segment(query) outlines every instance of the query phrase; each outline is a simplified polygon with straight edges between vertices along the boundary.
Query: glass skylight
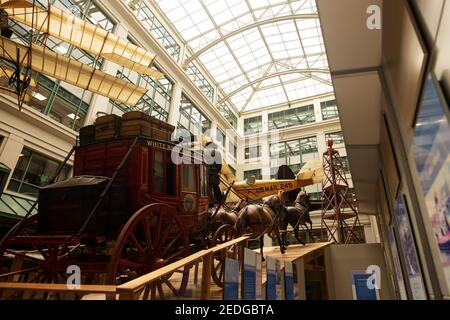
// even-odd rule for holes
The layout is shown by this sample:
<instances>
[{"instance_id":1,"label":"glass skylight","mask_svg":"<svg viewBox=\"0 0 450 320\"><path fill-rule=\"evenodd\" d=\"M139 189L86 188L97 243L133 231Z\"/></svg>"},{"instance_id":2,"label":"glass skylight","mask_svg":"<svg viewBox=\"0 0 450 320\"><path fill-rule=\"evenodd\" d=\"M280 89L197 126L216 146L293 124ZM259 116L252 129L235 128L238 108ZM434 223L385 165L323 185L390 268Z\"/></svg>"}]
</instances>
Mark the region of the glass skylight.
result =
<instances>
[{"instance_id":1,"label":"glass skylight","mask_svg":"<svg viewBox=\"0 0 450 320\"><path fill-rule=\"evenodd\" d=\"M217 0L156 0L157 4L186 42L188 46L184 63L185 67L193 62L202 64L217 84L223 97L218 104L225 102L232 104L241 112L277 105L333 91L315 0L235 0L231 1Z\"/></svg>"}]
</instances>

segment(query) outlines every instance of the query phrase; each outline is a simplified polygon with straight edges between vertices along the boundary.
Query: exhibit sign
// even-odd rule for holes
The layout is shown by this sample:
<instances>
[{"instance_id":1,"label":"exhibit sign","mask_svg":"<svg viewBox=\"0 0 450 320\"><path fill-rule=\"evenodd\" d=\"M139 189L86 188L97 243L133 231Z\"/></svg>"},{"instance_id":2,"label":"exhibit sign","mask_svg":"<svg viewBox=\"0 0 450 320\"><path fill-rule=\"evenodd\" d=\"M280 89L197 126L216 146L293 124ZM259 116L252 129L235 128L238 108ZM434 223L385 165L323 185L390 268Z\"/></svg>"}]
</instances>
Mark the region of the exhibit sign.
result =
<instances>
[{"instance_id":1,"label":"exhibit sign","mask_svg":"<svg viewBox=\"0 0 450 320\"><path fill-rule=\"evenodd\" d=\"M259 253L255 253L256 265L256 272L255 287L256 287L255 291L256 296L256 300L261 300L262 298L262 255Z\"/></svg>"},{"instance_id":2,"label":"exhibit sign","mask_svg":"<svg viewBox=\"0 0 450 320\"><path fill-rule=\"evenodd\" d=\"M231 259L229 258L225 258L224 273L224 279L223 300L238 300L239 296L239 270L240 264L238 260Z\"/></svg>"},{"instance_id":3,"label":"exhibit sign","mask_svg":"<svg viewBox=\"0 0 450 320\"><path fill-rule=\"evenodd\" d=\"M407 300L407 295L404 281L401 266L397 245L394 233L391 227L389 227L388 230L388 237L394 265L395 273L396 280L398 284L399 292L401 300Z\"/></svg>"},{"instance_id":4,"label":"exhibit sign","mask_svg":"<svg viewBox=\"0 0 450 320\"><path fill-rule=\"evenodd\" d=\"M266 282L266 294L267 300L274 300L281 299L280 280L281 282L280 271L280 263L277 259L267 256L266 259L267 281Z\"/></svg>"},{"instance_id":5,"label":"exhibit sign","mask_svg":"<svg viewBox=\"0 0 450 320\"><path fill-rule=\"evenodd\" d=\"M290 261L286 260L284 264L284 272L285 296L285 300L294 300L294 278L293 263Z\"/></svg>"},{"instance_id":6,"label":"exhibit sign","mask_svg":"<svg viewBox=\"0 0 450 320\"><path fill-rule=\"evenodd\" d=\"M426 292L424 284L419 260L408 215L405 201L402 193L400 191L396 201L394 213L397 224L399 235L404 257L410 285L414 301L415 300L426 300L427 298Z\"/></svg>"},{"instance_id":7,"label":"exhibit sign","mask_svg":"<svg viewBox=\"0 0 450 320\"><path fill-rule=\"evenodd\" d=\"M413 140L412 152L414 157L431 225L440 255L440 261L445 275L447 290L450 291L450 114L448 105L445 100L438 82L433 74L429 74L425 83L423 95L418 111Z\"/></svg>"},{"instance_id":8,"label":"exhibit sign","mask_svg":"<svg viewBox=\"0 0 450 320\"><path fill-rule=\"evenodd\" d=\"M370 280L371 274L365 271L352 271L352 288L354 300L378 300L379 296L376 287L371 287L367 284Z\"/></svg>"},{"instance_id":9,"label":"exhibit sign","mask_svg":"<svg viewBox=\"0 0 450 320\"><path fill-rule=\"evenodd\" d=\"M245 248L244 251L243 279L243 289L242 296L244 300L256 300L256 253L252 250Z\"/></svg>"}]
</instances>

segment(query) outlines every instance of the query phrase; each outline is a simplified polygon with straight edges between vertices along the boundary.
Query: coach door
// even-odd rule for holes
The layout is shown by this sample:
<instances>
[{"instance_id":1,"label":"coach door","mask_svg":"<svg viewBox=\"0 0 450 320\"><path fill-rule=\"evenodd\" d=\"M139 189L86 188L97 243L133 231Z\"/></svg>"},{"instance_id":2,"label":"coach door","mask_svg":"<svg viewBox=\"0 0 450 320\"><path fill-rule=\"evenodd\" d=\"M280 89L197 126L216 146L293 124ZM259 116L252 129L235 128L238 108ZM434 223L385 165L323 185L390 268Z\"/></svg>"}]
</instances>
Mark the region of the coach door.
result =
<instances>
[{"instance_id":1,"label":"coach door","mask_svg":"<svg viewBox=\"0 0 450 320\"><path fill-rule=\"evenodd\" d=\"M181 199L180 208L183 213L187 215L196 215L197 211L198 201L198 192L197 187L198 185L197 166L193 164L181 164L180 167L180 179Z\"/></svg>"}]
</instances>

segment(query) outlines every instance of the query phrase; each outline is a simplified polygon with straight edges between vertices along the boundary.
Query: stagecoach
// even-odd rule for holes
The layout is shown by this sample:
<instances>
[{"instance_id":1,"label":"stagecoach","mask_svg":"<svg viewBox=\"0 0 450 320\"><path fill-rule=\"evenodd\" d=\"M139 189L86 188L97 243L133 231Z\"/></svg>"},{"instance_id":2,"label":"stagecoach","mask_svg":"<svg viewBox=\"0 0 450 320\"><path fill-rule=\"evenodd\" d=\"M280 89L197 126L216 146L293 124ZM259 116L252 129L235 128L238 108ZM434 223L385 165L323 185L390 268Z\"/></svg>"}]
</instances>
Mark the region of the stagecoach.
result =
<instances>
[{"instance_id":1,"label":"stagecoach","mask_svg":"<svg viewBox=\"0 0 450 320\"><path fill-rule=\"evenodd\" d=\"M67 276L67 268L73 264L81 269L83 283L119 284L162 267L204 248L233 239L236 235L233 225L222 223L217 217L218 208L211 208L212 197L207 177L207 165L200 161L176 164L171 157L176 143L170 140L174 127L140 112L131 112L119 117L110 115L97 118L95 126L84 127L80 132L80 142L67 157L74 153L73 177L63 181L54 182L42 188L39 193L37 214L32 214L34 206L23 220L13 227L0 243L0 281L13 281L51 283L65 283ZM249 199L262 195L273 194L281 188L291 189L312 183L304 171L302 176L293 180L250 183L246 182L229 185L227 195ZM163 278L154 284L152 295L167 296L167 290L175 295L182 295L186 288L191 265ZM223 282L223 256L218 255L214 261L212 273L214 281L221 286ZM189 156L195 159L202 155L192 151ZM267 183L273 187L266 188Z\"/></svg>"}]
</instances>

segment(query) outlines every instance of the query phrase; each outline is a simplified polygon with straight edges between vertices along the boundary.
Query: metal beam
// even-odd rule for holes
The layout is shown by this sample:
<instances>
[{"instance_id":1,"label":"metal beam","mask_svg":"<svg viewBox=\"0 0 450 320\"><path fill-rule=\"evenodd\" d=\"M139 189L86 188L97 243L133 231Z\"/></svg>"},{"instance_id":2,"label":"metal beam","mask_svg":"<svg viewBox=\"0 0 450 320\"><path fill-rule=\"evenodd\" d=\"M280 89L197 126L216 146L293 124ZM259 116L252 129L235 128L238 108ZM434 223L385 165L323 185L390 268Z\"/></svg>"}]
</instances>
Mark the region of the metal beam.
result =
<instances>
[{"instance_id":1,"label":"metal beam","mask_svg":"<svg viewBox=\"0 0 450 320\"><path fill-rule=\"evenodd\" d=\"M274 23L287 20L310 19L317 19L319 18L318 14L290 14L292 15L281 16L275 17L268 19L255 22L242 27L235 30L211 42L207 45L196 52L190 57L185 60L183 64L184 69L187 65L200 56L206 51L227 39L233 36L241 33L251 29L257 27L267 24Z\"/></svg>"},{"instance_id":2,"label":"metal beam","mask_svg":"<svg viewBox=\"0 0 450 320\"><path fill-rule=\"evenodd\" d=\"M275 77L277 77L290 74L299 73L303 74L304 73L308 75L312 73L320 73L329 74L329 69L292 69L290 70L286 70L267 75L257 79L242 86L233 91L221 99L218 103L218 105L219 105L233 96L239 92L247 88L265 80Z\"/></svg>"}]
</instances>

